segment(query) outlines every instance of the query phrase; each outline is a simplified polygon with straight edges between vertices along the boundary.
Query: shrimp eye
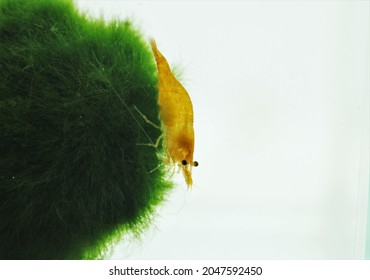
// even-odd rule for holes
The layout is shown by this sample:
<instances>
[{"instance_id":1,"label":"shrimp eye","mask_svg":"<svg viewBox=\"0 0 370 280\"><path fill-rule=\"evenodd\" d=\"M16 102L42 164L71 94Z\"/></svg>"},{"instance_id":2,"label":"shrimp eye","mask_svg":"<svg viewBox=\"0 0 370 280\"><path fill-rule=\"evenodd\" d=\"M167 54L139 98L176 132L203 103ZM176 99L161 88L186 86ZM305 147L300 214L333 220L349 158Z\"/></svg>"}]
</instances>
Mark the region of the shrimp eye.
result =
<instances>
[{"instance_id":1,"label":"shrimp eye","mask_svg":"<svg viewBox=\"0 0 370 280\"><path fill-rule=\"evenodd\" d=\"M193 164L196 168L199 164L197 161L194 161Z\"/></svg>"},{"instance_id":2,"label":"shrimp eye","mask_svg":"<svg viewBox=\"0 0 370 280\"><path fill-rule=\"evenodd\" d=\"M182 161L182 165L185 165L183 166L187 165L187 161L185 159L183 160Z\"/></svg>"}]
</instances>

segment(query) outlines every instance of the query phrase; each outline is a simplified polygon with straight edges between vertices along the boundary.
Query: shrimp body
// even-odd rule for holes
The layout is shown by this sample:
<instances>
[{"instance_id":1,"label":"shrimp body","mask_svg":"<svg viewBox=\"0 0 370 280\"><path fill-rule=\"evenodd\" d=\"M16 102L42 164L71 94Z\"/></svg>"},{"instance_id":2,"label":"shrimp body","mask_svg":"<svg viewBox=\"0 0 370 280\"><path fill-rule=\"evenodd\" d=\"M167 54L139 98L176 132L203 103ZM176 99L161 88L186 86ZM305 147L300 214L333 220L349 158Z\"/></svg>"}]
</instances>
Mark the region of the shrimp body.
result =
<instances>
[{"instance_id":1,"label":"shrimp body","mask_svg":"<svg viewBox=\"0 0 370 280\"><path fill-rule=\"evenodd\" d=\"M174 76L167 61L157 48L155 40L151 38L150 42L157 65L158 73L158 102L160 110L160 117L163 134L163 146L166 157L166 163L171 164L178 165L182 171L186 182L189 187L192 185L192 167L198 165L197 161L193 161L194 143L193 114L193 106L189 95L186 90Z\"/></svg>"}]
</instances>

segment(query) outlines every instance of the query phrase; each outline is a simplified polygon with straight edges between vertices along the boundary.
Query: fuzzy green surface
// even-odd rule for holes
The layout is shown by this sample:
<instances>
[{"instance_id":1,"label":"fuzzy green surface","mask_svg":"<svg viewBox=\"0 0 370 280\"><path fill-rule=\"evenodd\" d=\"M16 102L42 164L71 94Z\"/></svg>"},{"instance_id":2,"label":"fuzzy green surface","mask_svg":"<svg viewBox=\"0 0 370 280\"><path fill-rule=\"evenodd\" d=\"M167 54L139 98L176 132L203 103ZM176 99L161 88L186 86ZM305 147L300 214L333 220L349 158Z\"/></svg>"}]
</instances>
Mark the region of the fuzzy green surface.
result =
<instances>
[{"instance_id":1,"label":"fuzzy green surface","mask_svg":"<svg viewBox=\"0 0 370 280\"><path fill-rule=\"evenodd\" d=\"M0 259L87 259L100 258L112 242L116 241L126 232L139 233L147 227L158 205L172 185L164 179L165 171L162 166L151 173L160 164L155 148L136 144L154 142L162 132L146 123L134 109L134 105L152 121L158 121L156 68L149 47L129 22L106 22L89 19L78 12L72 2L64 0L0 0Z\"/></svg>"}]
</instances>

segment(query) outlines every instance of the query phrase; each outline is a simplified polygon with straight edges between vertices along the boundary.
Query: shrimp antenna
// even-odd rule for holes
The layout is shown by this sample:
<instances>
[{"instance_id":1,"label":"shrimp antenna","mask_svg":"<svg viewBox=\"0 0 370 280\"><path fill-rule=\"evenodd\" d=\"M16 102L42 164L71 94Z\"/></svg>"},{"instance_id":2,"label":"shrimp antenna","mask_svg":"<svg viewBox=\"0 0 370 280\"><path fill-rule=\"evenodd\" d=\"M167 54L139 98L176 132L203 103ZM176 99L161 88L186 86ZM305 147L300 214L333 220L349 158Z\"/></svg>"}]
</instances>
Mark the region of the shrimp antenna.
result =
<instances>
[{"instance_id":1,"label":"shrimp antenna","mask_svg":"<svg viewBox=\"0 0 370 280\"><path fill-rule=\"evenodd\" d=\"M133 113L130 109L129 107L119 94L115 88L110 84L109 84L111 88L114 92L120 101L124 106L127 111L128 111L131 116L135 121L144 134L148 139L150 143L153 147L156 147L152 140L143 127L137 119Z\"/></svg>"},{"instance_id":2,"label":"shrimp antenna","mask_svg":"<svg viewBox=\"0 0 370 280\"><path fill-rule=\"evenodd\" d=\"M108 80L107 83L116 95L120 101L124 106L131 116L135 121L139 127L140 129L148 139L151 145L155 146L155 145L152 140L147 133L135 116L129 107L117 91ZM101 63L93 51L92 53L97 63L101 65Z\"/></svg>"}]
</instances>

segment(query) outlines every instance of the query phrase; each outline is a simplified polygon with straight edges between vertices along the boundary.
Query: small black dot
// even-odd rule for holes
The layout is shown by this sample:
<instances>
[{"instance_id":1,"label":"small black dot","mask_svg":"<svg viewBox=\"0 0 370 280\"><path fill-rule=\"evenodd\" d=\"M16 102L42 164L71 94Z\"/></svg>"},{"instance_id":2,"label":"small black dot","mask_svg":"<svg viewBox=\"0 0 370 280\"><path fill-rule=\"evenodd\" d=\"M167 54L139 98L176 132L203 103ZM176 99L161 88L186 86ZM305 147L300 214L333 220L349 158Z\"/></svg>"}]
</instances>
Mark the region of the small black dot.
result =
<instances>
[{"instance_id":1,"label":"small black dot","mask_svg":"<svg viewBox=\"0 0 370 280\"><path fill-rule=\"evenodd\" d=\"M200 164L196 161L194 161L193 165L196 167Z\"/></svg>"},{"instance_id":2,"label":"small black dot","mask_svg":"<svg viewBox=\"0 0 370 280\"><path fill-rule=\"evenodd\" d=\"M187 161L185 159L183 160L182 161L182 165L185 165L183 166L187 165Z\"/></svg>"}]
</instances>

